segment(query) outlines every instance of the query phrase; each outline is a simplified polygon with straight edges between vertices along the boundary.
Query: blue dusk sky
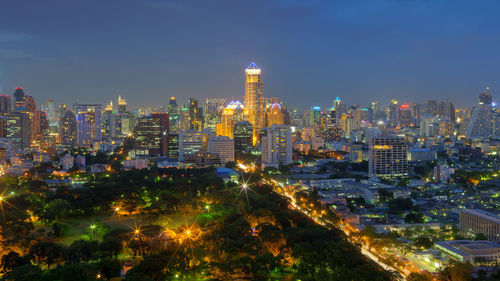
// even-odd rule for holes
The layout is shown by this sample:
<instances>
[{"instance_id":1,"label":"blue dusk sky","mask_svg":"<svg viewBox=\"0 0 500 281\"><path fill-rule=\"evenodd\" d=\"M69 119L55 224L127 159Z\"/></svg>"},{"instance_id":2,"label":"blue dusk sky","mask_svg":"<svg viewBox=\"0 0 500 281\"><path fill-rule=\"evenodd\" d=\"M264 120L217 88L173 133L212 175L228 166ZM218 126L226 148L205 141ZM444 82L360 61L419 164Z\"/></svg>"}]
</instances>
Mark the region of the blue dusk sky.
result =
<instances>
[{"instance_id":1,"label":"blue dusk sky","mask_svg":"<svg viewBox=\"0 0 500 281\"><path fill-rule=\"evenodd\" d=\"M244 96L244 68L253 60L262 68L265 97L278 97L291 107L330 106L337 95L346 103L365 105L374 100L387 104L393 97L405 102L423 102L429 99L452 100L458 107L475 105L479 93L486 85L490 86L494 100L500 92L500 1L422 0L255 0L251 1L229 0L23 0L9 1L3 0L0 7L0 94L12 94L15 86L21 86L41 104L51 97L55 103L107 103L121 94L132 108L149 104L166 104L172 95L182 103L189 97L199 98L202 103L207 96Z\"/></svg>"}]
</instances>

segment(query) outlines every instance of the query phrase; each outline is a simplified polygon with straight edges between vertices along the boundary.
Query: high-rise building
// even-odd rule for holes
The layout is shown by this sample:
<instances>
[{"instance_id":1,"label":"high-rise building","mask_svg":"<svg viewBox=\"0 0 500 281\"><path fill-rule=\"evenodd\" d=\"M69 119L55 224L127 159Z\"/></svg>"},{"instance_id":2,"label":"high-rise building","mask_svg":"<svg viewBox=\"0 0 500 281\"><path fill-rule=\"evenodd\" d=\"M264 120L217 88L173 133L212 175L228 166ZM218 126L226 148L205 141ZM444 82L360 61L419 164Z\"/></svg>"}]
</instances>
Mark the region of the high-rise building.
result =
<instances>
[{"instance_id":1,"label":"high-rise building","mask_svg":"<svg viewBox=\"0 0 500 281\"><path fill-rule=\"evenodd\" d=\"M14 149L19 149L29 147L30 143L30 128L29 115L25 113L19 112L13 112L5 115L6 119L6 130L5 137L12 139L12 144Z\"/></svg>"},{"instance_id":2,"label":"high-rise building","mask_svg":"<svg viewBox=\"0 0 500 281\"><path fill-rule=\"evenodd\" d=\"M467 210L462 210L459 215L459 219L460 229L461 234L465 236L474 238L476 235L481 234L485 236L490 241L500 242L500 216L482 210L474 209Z\"/></svg>"},{"instance_id":3,"label":"high-rise building","mask_svg":"<svg viewBox=\"0 0 500 281\"><path fill-rule=\"evenodd\" d=\"M389 123L390 127L394 128L398 126L399 116L399 110L398 103L396 100L392 100L389 109Z\"/></svg>"},{"instance_id":4,"label":"high-rise building","mask_svg":"<svg viewBox=\"0 0 500 281\"><path fill-rule=\"evenodd\" d=\"M189 130L197 130L201 131L203 128L203 117L202 110L199 108L197 99L191 98L189 100Z\"/></svg>"},{"instance_id":5,"label":"high-rise building","mask_svg":"<svg viewBox=\"0 0 500 281\"><path fill-rule=\"evenodd\" d=\"M190 119L189 112L189 108L185 106L182 106L180 110L179 130L182 131L184 131L189 130L190 126Z\"/></svg>"},{"instance_id":6,"label":"high-rise building","mask_svg":"<svg viewBox=\"0 0 500 281\"><path fill-rule=\"evenodd\" d=\"M171 98L167 107L167 111L169 114L169 132L172 133L178 133L179 127L179 118L180 118L179 114L179 110L175 97L171 97Z\"/></svg>"},{"instance_id":7,"label":"high-rise building","mask_svg":"<svg viewBox=\"0 0 500 281\"><path fill-rule=\"evenodd\" d=\"M189 130L185 131L179 131L179 161L183 162L186 156L194 155L200 152L206 152L207 148L208 139L211 132L208 130L204 130L200 131L196 130Z\"/></svg>"},{"instance_id":8,"label":"high-rise building","mask_svg":"<svg viewBox=\"0 0 500 281\"><path fill-rule=\"evenodd\" d=\"M208 145L208 153L213 154L218 156L222 165L226 164L227 162L235 160L234 145L234 140L227 136L216 136L215 134L211 134L209 138Z\"/></svg>"},{"instance_id":9,"label":"high-rise building","mask_svg":"<svg viewBox=\"0 0 500 281\"><path fill-rule=\"evenodd\" d=\"M169 115L168 113L160 112L154 112L150 115L153 117L159 119L161 132L160 143L160 147L161 155L163 156L167 156L168 152L168 144L169 124Z\"/></svg>"},{"instance_id":10,"label":"high-rise building","mask_svg":"<svg viewBox=\"0 0 500 281\"><path fill-rule=\"evenodd\" d=\"M15 111L25 111L26 109L26 104L25 95L23 89L24 88L17 87L13 95L14 97L14 107Z\"/></svg>"},{"instance_id":11,"label":"high-rise building","mask_svg":"<svg viewBox=\"0 0 500 281\"><path fill-rule=\"evenodd\" d=\"M213 98L206 98L205 109L204 111L205 115L218 115L222 113L228 102L227 103L227 98L223 97L215 97Z\"/></svg>"},{"instance_id":12,"label":"high-rise building","mask_svg":"<svg viewBox=\"0 0 500 281\"><path fill-rule=\"evenodd\" d=\"M479 105L483 105L490 106L492 103L492 97L490 93L489 94L490 87L486 87L486 90L480 94L479 99Z\"/></svg>"},{"instance_id":13,"label":"high-rise building","mask_svg":"<svg viewBox=\"0 0 500 281\"><path fill-rule=\"evenodd\" d=\"M12 106L11 97L8 95L0 95L0 113L10 113L12 110Z\"/></svg>"},{"instance_id":14,"label":"high-rise building","mask_svg":"<svg viewBox=\"0 0 500 281\"><path fill-rule=\"evenodd\" d=\"M438 101L434 100L430 100L428 101L427 102L427 113L433 116L438 116L439 114L439 105Z\"/></svg>"},{"instance_id":15,"label":"high-rise building","mask_svg":"<svg viewBox=\"0 0 500 281\"><path fill-rule=\"evenodd\" d=\"M274 103L272 104L266 108L265 117L265 121L266 127L269 127L273 125L285 125L286 113L283 107L280 103Z\"/></svg>"},{"instance_id":16,"label":"high-rise building","mask_svg":"<svg viewBox=\"0 0 500 281\"><path fill-rule=\"evenodd\" d=\"M207 98L204 109L204 128L211 128L215 132L217 124L221 122L221 115L227 104L227 98L221 97L216 97L212 98Z\"/></svg>"},{"instance_id":17,"label":"high-rise building","mask_svg":"<svg viewBox=\"0 0 500 281\"><path fill-rule=\"evenodd\" d=\"M455 122L455 111L453 103L449 101L443 101L438 104L438 112L440 117L447 117L452 121L450 122Z\"/></svg>"},{"instance_id":18,"label":"high-rise building","mask_svg":"<svg viewBox=\"0 0 500 281\"><path fill-rule=\"evenodd\" d=\"M126 100L121 98L121 96L119 96L118 99L118 113L122 114L127 112L127 105Z\"/></svg>"},{"instance_id":19,"label":"high-rise building","mask_svg":"<svg viewBox=\"0 0 500 281\"><path fill-rule=\"evenodd\" d=\"M315 126L315 124L319 123L321 115L321 110L320 106L313 106L309 112L308 117L308 123L307 125L311 127Z\"/></svg>"},{"instance_id":20,"label":"high-rise building","mask_svg":"<svg viewBox=\"0 0 500 281\"><path fill-rule=\"evenodd\" d=\"M234 131L234 148L236 152L249 152L253 147L253 129L251 124L247 121L241 121L235 123L233 133Z\"/></svg>"},{"instance_id":21,"label":"high-rise building","mask_svg":"<svg viewBox=\"0 0 500 281\"><path fill-rule=\"evenodd\" d=\"M466 130L466 137L471 138L486 139L492 137L495 133L496 118L495 109L492 105L492 101L491 96L488 91L489 87L488 86L486 91L480 94L479 99L479 105L472 109L471 117Z\"/></svg>"},{"instance_id":22,"label":"high-rise building","mask_svg":"<svg viewBox=\"0 0 500 281\"><path fill-rule=\"evenodd\" d=\"M60 133L61 145L65 147L74 147L76 144L76 120L75 116L70 110L66 110L66 112L62 117L60 120Z\"/></svg>"},{"instance_id":23,"label":"high-rise building","mask_svg":"<svg viewBox=\"0 0 500 281\"><path fill-rule=\"evenodd\" d=\"M397 137L375 137L370 140L369 147L369 175L383 177L408 175L408 158L407 154L408 148L407 144L403 138Z\"/></svg>"},{"instance_id":24,"label":"high-rise building","mask_svg":"<svg viewBox=\"0 0 500 281\"><path fill-rule=\"evenodd\" d=\"M289 126L283 125L273 125L273 126L262 129L261 144L262 155L261 155L263 167L272 166L278 168L280 164L286 165L292 163L292 143L291 130Z\"/></svg>"},{"instance_id":25,"label":"high-rise building","mask_svg":"<svg viewBox=\"0 0 500 281\"><path fill-rule=\"evenodd\" d=\"M244 110L244 106L238 101L231 101L222 112L221 117L221 122L216 125L216 134L219 136L225 136L233 138L234 133L233 129L236 122L243 121L245 120Z\"/></svg>"},{"instance_id":26,"label":"high-rise building","mask_svg":"<svg viewBox=\"0 0 500 281\"><path fill-rule=\"evenodd\" d=\"M404 104L399 107L398 120L398 124L400 128L404 128L409 127L413 125L412 118L411 110L408 104Z\"/></svg>"},{"instance_id":27,"label":"high-rise building","mask_svg":"<svg viewBox=\"0 0 500 281\"><path fill-rule=\"evenodd\" d=\"M102 141L102 106L99 104L76 104L76 115L77 133L76 135L77 145L83 147L91 147L94 143Z\"/></svg>"},{"instance_id":28,"label":"high-rise building","mask_svg":"<svg viewBox=\"0 0 500 281\"><path fill-rule=\"evenodd\" d=\"M117 131L117 115L116 115L114 110L112 101L110 101L110 104L106 105L102 118L103 122L103 138L110 139L112 139L116 137Z\"/></svg>"},{"instance_id":29,"label":"high-rise building","mask_svg":"<svg viewBox=\"0 0 500 281\"><path fill-rule=\"evenodd\" d=\"M134 130L134 134L136 149L136 155L157 156L168 154L168 128L165 128L165 122L168 127L168 114L165 113L166 117L160 116L143 116L138 118L136 126Z\"/></svg>"},{"instance_id":30,"label":"high-rise building","mask_svg":"<svg viewBox=\"0 0 500 281\"><path fill-rule=\"evenodd\" d=\"M264 125L263 90L263 83L261 79L261 69L252 61L245 71L246 75L245 86L245 98L244 103L247 113L248 117L248 121L252 124L254 132L253 133L253 143L255 144L259 141L258 138L260 132Z\"/></svg>"},{"instance_id":31,"label":"high-rise building","mask_svg":"<svg viewBox=\"0 0 500 281\"><path fill-rule=\"evenodd\" d=\"M176 159L174 160L177 161L179 160L179 134L175 133L176 134L173 133L168 135L168 158L172 159Z\"/></svg>"}]
</instances>

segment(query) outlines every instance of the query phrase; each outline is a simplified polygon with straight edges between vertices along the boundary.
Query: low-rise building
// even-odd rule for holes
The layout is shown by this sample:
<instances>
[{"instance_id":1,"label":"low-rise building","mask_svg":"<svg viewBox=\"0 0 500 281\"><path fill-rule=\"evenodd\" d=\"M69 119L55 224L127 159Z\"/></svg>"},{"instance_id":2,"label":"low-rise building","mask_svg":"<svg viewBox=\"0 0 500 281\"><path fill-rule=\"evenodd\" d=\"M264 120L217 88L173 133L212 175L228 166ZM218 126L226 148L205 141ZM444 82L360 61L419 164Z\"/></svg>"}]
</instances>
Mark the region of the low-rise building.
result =
<instances>
[{"instance_id":1,"label":"low-rise building","mask_svg":"<svg viewBox=\"0 0 500 281\"><path fill-rule=\"evenodd\" d=\"M494 264L500 262L500 244L489 241L482 241L460 240L455 240L451 241L442 241L436 242L436 248L444 253L449 257L454 260L465 263L469 262L474 265L489 263L493 263Z\"/></svg>"},{"instance_id":2,"label":"low-rise building","mask_svg":"<svg viewBox=\"0 0 500 281\"><path fill-rule=\"evenodd\" d=\"M486 236L488 240L493 241L500 242L500 216L492 213L487 212L483 210L473 209L468 210L464 210L460 212L460 230L462 234L467 237L471 237L480 234Z\"/></svg>"}]
</instances>

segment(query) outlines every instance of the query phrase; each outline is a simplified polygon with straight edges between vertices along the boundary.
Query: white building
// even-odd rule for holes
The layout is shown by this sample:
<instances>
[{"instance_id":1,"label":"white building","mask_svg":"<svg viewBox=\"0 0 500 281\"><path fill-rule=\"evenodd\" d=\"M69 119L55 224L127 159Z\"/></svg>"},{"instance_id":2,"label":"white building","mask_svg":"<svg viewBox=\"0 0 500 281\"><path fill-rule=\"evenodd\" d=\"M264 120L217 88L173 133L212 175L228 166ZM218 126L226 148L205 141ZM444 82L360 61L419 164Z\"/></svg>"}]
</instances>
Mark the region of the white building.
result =
<instances>
[{"instance_id":1,"label":"white building","mask_svg":"<svg viewBox=\"0 0 500 281\"><path fill-rule=\"evenodd\" d=\"M290 127L285 125L273 125L273 126L265 128L261 131L263 131L261 142L261 148L262 154L261 158L263 167L272 166L277 167L281 164L290 164L292 161L292 140Z\"/></svg>"},{"instance_id":2,"label":"white building","mask_svg":"<svg viewBox=\"0 0 500 281\"><path fill-rule=\"evenodd\" d=\"M229 137L225 136L215 136L215 134L212 134L209 139L208 146L208 152L212 154L217 154L220 160L222 165L230 161L235 161L234 150L234 140Z\"/></svg>"}]
</instances>

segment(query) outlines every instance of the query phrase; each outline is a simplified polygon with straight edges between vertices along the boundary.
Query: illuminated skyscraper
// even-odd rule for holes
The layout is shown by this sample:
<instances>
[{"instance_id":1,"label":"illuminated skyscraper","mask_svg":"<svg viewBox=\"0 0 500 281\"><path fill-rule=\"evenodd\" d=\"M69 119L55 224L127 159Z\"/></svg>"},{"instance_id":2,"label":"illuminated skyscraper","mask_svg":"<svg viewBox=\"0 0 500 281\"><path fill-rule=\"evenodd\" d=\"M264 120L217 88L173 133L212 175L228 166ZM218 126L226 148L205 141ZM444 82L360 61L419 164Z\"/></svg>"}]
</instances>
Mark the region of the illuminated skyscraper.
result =
<instances>
[{"instance_id":1,"label":"illuminated skyscraper","mask_svg":"<svg viewBox=\"0 0 500 281\"><path fill-rule=\"evenodd\" d=\"M194 98L190 98L189 101L189 130L196 130L201 131L203 128L203 117L202 110L203 109L199 108L198 101Z\"/></svg>"},{"instance_id":2,"label":"illuminated skyscraper","mask_svg":"<svg viewBox=\"0 0 500 281\"><path fill-rule=\"evenodd\" d=\"M261 158L263 167L272 166L278 168L280 164L285 165L292 163L292 143L291 130L289 126L283 125L273 125L273 126L262 129L262 138L261 142L262 152Z\"/></svg>"},{"instance_id":3,"label":"illuminated skyscraper","mask_svg":"<svg viewBox=\"0 0 500 281\"><path fill-rule=\"evenodd\" d=\"M252 61L245 71L246 72L245 89L245 98L244 102L248 117L248 121L252 124L253 128L253 142L255 145L258 141L258 137L260 132L264 125L263 98L263 83L261 79L261 69Z\"/></svg>"},{"instance_id":4,"label":"illuminated skyscraper","mask_svg":"<svg viewBox=\"0 0 500 281\"><path fill-rule=\"evenodd\" d=\"M399 112L398 101L394 100L392 100L389 109L389 123L390 127L394 128L399 125L398 124Z\"/></svg>"},{"instance_id":5,"label":"illuminated skyscraper","mask_svg":"<svg viewBox=\"0 0 500 281\"><path fill-rule=\"evenodd\" d=\"M14 149L18 149L22 148L29 147L30 143L30 118L28 113L22 112L14 112L5 114L5 137L12 139L12 142Z\"/></svg>"},{"instance_id":6,"label":"illuminated skyscraper","mask_svg":"<svg viewBox=\"0 0 500 281\"><path fill-rule=\"evenodd\" d=\"M103 137L106 138L115 138L117 130L116 131L117 124L116 115L113 108L113 104L110 100L110 104L106 105L106 107L103 116Z\"/></svg>"},{"instance_id":7,"label":"illuminated skyscraper","mask_svg":"<svg viewBox=\"0 0 500 281\"><path fill-rule=\"evenodd\" d=\"M205 109L204 113L206 114L204 115L217 115L221 113L223 111L227 104L227 98L223 97L216 97L212 98L206 98Z\"/></svg>"},{"instance_id":8,"label":"illuminated skyscraper","mask_svg":"<svg viewBox=\"0 0 500 281\"><path fill-rule=\"evenodd\" d=\"M238 152L248 152L252 149L253 145L253 129L251 124L247 121L241 121L235 123L233 133L234 131L234 141L235 151Z\"/></svg>"},{"instance_id":9,"label":"illuminated skyscraper","mask_svg":"<svg viewBox=\"0 0 500 281\"><path fill-rule=\"evenodd\" d=\"M308 126L313 127L315 124L319 123L321 114L321 107L319 106L313 106L309 112L308 117Z\"/></svg>"},{"instance_id":10,"label":"illuminated skyscraper","mask_svg":"<svg viewBox=\"0 0 500 281\"><path fill-rule=\"evenodd\" d=\"M273 125L284 125L285 123L285 112L281 104L279 103L274 103L269 106L266 109L265 118L266 116L265 123L265 127L269 127Z\"/></svg>"},{"instance_id":11,"label":"illuminated skyscraper","mask_svg":"<svg viewBox=\"0 0 500 281\"><path fill-rule=\"evenodd\" d=\"M245 120L243 106L240 101L231 101L223 111L221 117L221 122L216 125L216 134L219 136L226 136L232 138L234 133L233 129L236 122L243 121Z\"/></svg>"},{"instance_id":12,"label":"illuminated skyscraper","mask_svg":"<svg viewBox=\"0 0 500 281\"><path fill-rule=\"evenodd\" d=\"M61 144L65 147L74 147L76 144L76 121L75 116L70 110L66 110L66 112L62 117L60 120L60 132Z\"/></svg>"},{"instance_id":13,"label":"illuminated skyscraper","mask_svg":"<svg viewBox=\"0 0 500 281\"><path fill-rule=\"evenodd\" d=\"M180 109L179 122L179 130L184 131L189 130L190 124L189 108L185 106L184 106Z\"/></svg>"},{"instance_id":14,"label":"illuminated skyscraper","mask_svg":"<svg viewBox=\"0 0 500 281\"><path fill-rule=\"evenodd\" d=\"M172 133L178 133L179 127L179 110L175 97L171 97L171 98L167 107L167 111L169 114L169 132Z\"/></svg>"},{"instance_id":15,"label":"illuminated skyscraper","mask_svg":"<svg viewBox=\"0 0 500 281\"><path fill-rule=\"evenodd\" d=\"M410 108L408 104L404 104L399 107L398 119L398 123L400 128L410 127L412 124L412 116Z\"/></svg>"},{"instance_id":16,"label":"illuminated skyscraper","mask_svg":"<svg viewBox=\"0 0 500 281\"><path fill-rule=\"evenodd\" d=\"M127 107L126 109L127 105L126 100L121 98L121 96L119 96L118 99L118 112L121 113L126 113L127 111Z\"/></svg>"},{"instance_id":17,"label":"illuminated skyscraper","mask_svg":"<svg viewBox=\"0 0 500 281\"><path fill-rule=\"evenodd\" d=\"M99 104L76 104L77 139L77 145L83 147L91 147L95 143L101 141L102 137L102 106Z\"/></svg>"},{"instance_id":18,"label":"illuminated skyscraper","mask_svg":"<svg viewBox=\"0 0 500 281\"><path fill-rule=\"evenodd\" d=\"M164 113L152 113L151 116L138 117L137 124L134 130L135 143L136 147L136 155L160 156L161 155L166 156L168 153L168 114Z\"/></svg>"},{"instance_id":19,"label":"illuminated skyscraper","mask_svg":"<svg viewBox=\"0 0 500 281\"><path fill-rule=\"evenodd\" d=\"M204 127L207 128L211 128L214 132L216 129L216 127L219 122L220 124L221 119L221 115L227 104L227 98L221 97L215 97L213 98L207 98L206 101L204 111Z\"/></svg>"}]
</instances>

